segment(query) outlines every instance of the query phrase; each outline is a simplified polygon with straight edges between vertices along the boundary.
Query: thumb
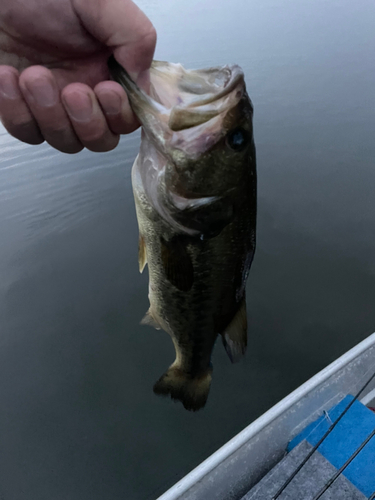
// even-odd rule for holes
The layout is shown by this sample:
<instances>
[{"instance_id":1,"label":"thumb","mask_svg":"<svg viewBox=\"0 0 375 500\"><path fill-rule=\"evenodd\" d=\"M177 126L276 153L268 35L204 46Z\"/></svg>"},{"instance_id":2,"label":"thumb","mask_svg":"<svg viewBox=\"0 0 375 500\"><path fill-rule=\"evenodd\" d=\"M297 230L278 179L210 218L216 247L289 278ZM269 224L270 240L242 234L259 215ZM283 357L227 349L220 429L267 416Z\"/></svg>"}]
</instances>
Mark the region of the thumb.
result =
<instances>
[{"instance_id":1,"label":"thumb","mask_svg":"<svg viewBox=\"0 0 375 500\"><path fill-rule=\"evenodd\" d=\"M156 31L151 22L143 12L130 0L73 0L75 11L88 32L99 41L111 49L119 63L123 65L132 77L141 85L148 81L148 72L153 58L156 42Z\"/></svg>"}]
</instances>

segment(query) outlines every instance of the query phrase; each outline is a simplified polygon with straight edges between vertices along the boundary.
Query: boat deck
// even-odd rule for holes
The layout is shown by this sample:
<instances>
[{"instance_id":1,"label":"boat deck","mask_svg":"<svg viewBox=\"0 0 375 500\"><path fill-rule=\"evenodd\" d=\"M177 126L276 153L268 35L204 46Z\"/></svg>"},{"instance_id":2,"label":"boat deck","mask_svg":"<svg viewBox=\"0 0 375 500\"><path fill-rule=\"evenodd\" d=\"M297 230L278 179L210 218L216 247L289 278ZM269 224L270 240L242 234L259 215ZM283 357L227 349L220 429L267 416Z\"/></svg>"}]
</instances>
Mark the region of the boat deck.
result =
<instances>
[{"instance_id":1,"label":"boat deck","mask_svg":"<svg viewBox=\"0 0 375 500\"><path fill-rule=\"evenodd\" d=\"M311 425L316 426L316 422L330 420L329 413L350 395L361 394L357 402L375 419L375 414L365 407L375 406L375 333L331 364L288 396L251 424L160 497L159 500L260 500L272 500L275 495L274 489L259 496L258 489L277 469L271 470L278 464L285 481L287 463L304 450L303 446L314 446L319 438L309 442L310 432L307 436L302 433ZM372 477L375 481L375 449L372 453L375 437L363 451L371 454L370 465L370 472L366 477L367 484L357 484L345 474L328 489L329 493L320 493L311 489L311 483L302 483L299 491L295 477L277 498L277 500L316 500L320 497L324 500L340 498L341 500L367 498L375 499ZM327 458L326 452L322 453L323 447L319 447L320 455L332 465L328 465L323 461L323 478L329 469L332 477L353 452L353 440L350 450L336 463L337 456ZM311 466L322 458L315 452L312 457ZM361 419L357 419L352 429L361 427ZM349 490L351 496L344 496L342 488ZM345 449L347 442L344 435L341 451ZM357 449L364 440L364 433L357 444ZM291 488L293 483L297 490L293 494ZM278 488L282 486L283 478L278 481ZM362 478L361 469L355 478ZM297 446L306 439L307 444ZM317 491L319 485L314 483ZM305 474L311 475L311 471Z\"/></svg>"},{"instance_id":2,"label":"boat deck","mask_svg":"<svg viewBox=\"0 0 375 500\"><path fill-rule=\"evenodd\" d=\"M280 496L280 500L313 500L318 493L322 490L337 470L325 457L316 451L311 458L301 470L296 478ZM312 449L312 445L305 440L298 445L254 487L241 500L267 500L272 498L283 485L293 472ZM362 493L344 476L340 475L330 488L322 494L321 500L364 500L368 498Z\"/></svg>"}]
</instances>

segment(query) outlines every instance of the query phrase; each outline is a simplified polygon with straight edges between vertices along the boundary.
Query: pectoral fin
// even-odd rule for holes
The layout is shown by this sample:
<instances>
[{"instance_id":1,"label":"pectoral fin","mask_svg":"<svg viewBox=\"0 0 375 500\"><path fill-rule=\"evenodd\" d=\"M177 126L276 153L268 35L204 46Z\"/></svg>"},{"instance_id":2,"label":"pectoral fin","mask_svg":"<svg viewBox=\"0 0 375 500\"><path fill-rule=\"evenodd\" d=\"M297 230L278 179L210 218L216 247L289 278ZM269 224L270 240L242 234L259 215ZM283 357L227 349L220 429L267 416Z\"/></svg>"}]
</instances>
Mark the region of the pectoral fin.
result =
<instances>
[{"instance_id":1,"label":"pectoral fin","mask_svg":"<svg viewBox=\"0 0 375 500\"><path fill-rule=\"evenodd\" d=\"M233 363L239 361L245 353L247 344L247 325L246 302L246 298L244 297L241 302L237 312L222 334L222 338L224 346L230 359Z\"/></svg>"},{"instance_id":2,"label":"pectoral fin","mask_svg":"<svg viewBox=\"0 0 375 500\"><path fill-rule=\"evenodd\" d=\"M202 234L206 237L211 238L217 236L232 220L234 216L234 207L233 203L230 199L216 196L191 199L182 197L172 193L168 193L168 203L171 215L181 225Z\"/></svg>"},{"instance_id":3,"label":"pectoral fin","mask_svg":"<svg viewBox=\"0 0 375 500\"><path fill-rule=\"evenodd\" d=\"M149 309L144 317L141 321L140 324L143 325L151 326L158 330L162 329L161 328L160 324L158 322L153 316L151 310Z\"/></svg>"},{"instance_id":4,"label":"pectoral fin","mask_svg":"<svg viewBox=\"0 0 375 500\"><path fill-rule=\"evenodd\" d=\"M144 239L142 235L140 233L139 238L138 255L139 269L140 273L142 273L147 263L146 247Z\"/></svg>"}]
</instances>

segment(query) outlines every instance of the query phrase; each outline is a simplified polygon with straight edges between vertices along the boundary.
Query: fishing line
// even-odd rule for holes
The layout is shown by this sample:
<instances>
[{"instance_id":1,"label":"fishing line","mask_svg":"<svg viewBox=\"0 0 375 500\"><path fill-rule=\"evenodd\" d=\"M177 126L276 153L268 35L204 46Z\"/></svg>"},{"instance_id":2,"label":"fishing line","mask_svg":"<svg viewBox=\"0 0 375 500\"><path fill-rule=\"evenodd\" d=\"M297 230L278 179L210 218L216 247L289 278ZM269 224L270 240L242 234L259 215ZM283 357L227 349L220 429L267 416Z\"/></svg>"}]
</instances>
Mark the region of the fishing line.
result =
<instances>
[{"instance_id":1,"label":"fishing line","mask_svg":"<svg viewBox=\"0 0 375 500\"><path fill-rule=\"evenodd\" d=\"M366 445L372 438L375 434L375 428L368 436L365 440L357 449L348 459L343 465L332 477L320 491L312 500L317 500L321 498L321 497L338 478L342 473L356 457ZM370 497L373 498L374 494Z\"/></svg>"},{"instance_id":2,"label":"fishing line","mask_svg":"<svg viewBox=\"0 0 375 500\"><path fill-rule=\"evenodd\" d=\"M289 477L282 486L272 498L272 500L277 500L281 494L285 489L291 482L306 463L311 457L326 438L333 430L340 421L352 406L358 399L361 393L362 393L375 377L375 371L372 375L362 387L340 415L337 418L328 429L322 437L310 451L300 464L295 470Z\"/></svg>"}]
</instances>

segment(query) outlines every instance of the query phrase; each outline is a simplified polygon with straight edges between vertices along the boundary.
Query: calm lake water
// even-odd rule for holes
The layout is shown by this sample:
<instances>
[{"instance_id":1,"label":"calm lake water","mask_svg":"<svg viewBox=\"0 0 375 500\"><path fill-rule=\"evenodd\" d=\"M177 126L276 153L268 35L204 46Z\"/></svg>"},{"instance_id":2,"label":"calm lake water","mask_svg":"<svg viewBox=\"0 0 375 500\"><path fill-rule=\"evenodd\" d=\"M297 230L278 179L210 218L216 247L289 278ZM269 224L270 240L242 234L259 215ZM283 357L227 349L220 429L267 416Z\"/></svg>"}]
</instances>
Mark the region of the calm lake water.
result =
<instances>
[{"instance_id":1,"label":"calm lake water","mask_svg":"<svg viewBox=\"0 0 375 500\"><path fill-rule=\"evenodd\" d=\"M249 343L247 358L238 365L231 365L219 341L214 354L214 377L208 404L202 412L189 413L179 404L153 396L152 385L173 360L173 344L165 333L138 325L147 307L147 273L139 276L137 261L137 228L130 181L130 169L139 145L139 132L123 138L117 150L104 154L83 153L73 156L61 154L44 145L35 147L20 144L0 129L0 499L5 500L152 500L297 386L375 330L375 106L374 37L375 5L372 0L281 0L233 0L229 2L209 0L146 0L138 2L159 30L156 58L183 63L186 67L202 67L233 62L242 65L255 109L255 134L258 156L259 194L258 247L248 283Z\"/></svg>"}]
</instances>

